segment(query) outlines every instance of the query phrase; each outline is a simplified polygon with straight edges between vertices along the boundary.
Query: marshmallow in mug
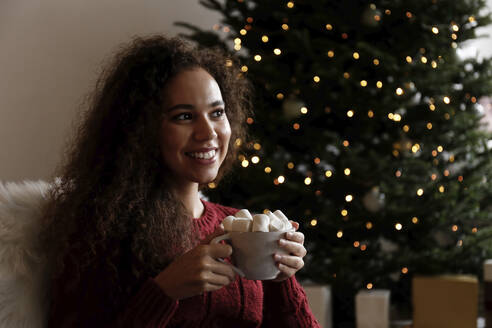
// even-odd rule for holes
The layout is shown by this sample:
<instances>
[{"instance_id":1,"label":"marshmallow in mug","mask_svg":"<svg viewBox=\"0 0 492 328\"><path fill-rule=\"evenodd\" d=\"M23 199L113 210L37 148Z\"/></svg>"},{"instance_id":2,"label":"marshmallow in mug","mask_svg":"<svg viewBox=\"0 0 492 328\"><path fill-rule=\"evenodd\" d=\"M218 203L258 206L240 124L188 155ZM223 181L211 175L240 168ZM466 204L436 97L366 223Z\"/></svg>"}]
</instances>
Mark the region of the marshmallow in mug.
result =
<instances>
[{"instance_id":1,"label":"marshmallow in mug","mask_svg":"<svg viewBox=\"0 0 492 328\"><path fill-rule=\"evenodd\" d=\"M225 231L230 232L263 232L286 231L292 229L292 224L284 214L279 209L272 213L269 211L265 214L258 214L252 215L247 209L243 209L238 211L235 216L227 216L222 222Z\"/></svg>"}]
</instances>

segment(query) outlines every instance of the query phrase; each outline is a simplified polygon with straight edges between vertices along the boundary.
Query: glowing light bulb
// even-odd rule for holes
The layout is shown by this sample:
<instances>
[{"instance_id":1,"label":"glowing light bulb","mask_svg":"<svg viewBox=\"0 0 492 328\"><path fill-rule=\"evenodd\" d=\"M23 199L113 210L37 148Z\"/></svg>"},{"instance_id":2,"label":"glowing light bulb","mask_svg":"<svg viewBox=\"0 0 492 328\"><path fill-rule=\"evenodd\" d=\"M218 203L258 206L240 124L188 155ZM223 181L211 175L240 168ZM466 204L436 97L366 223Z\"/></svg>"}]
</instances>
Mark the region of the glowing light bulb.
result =
<instances>
[{"instance_id":1,"label":"glowing light bulb","mask_svg":"<svg viewBox=\"0 0 492 328\"><path fill-rule=\"evenodd\" d=\"M401 223L396 223L395 225L395 229L399 231L402 230L403 227Z\"/></svg>"},{"instance_id":2,"label":"glowing light bulb","mask_svg":"<svg viewBox=\"0 0 492 328\"><path fill-rule=\"evenodd\" d=\"M285 177L281 175L281 177L280 175L277 179L279 183L284 183L285 181Z\"/></svg>"},{"instance_id":3,"label":"glowing light bulb","mask_svg":"<svg viewBox=\"0 0 492 328\"><path fill-rule=\"evenodd\" d=\"M267 43L269 41L269 37L267 35L263 35L261 39L263 41L261 42Z\"/></svg>"},{"instance_id":4,"label":"glowing light bulb","mask_svg":"<svg viewBox=\"0 0 492 328\"><path fill-rule=\"evenodd\" d=\"M399 87L399 88L396 89L395 93L400 96L404 93L403 89Z\"/></svg>"},{"instance_id":5,"label":"glowing light bulb","mask_svg":"<svg viewBox=\"0 0 492 328\"><path fill-rule=\"evenodd\" d=\"M318 76L314 76L313 78L314 82L319 83L320 81L320 77Z\"/></svg>"},{"instance_id":6,"label":"glowing light bulb","mask_svg":"<svg viewBox=\"0 0 492 328\"><path fill-rule=\"evenodd\" d=\"M360 56L358 52L354 52L353 54L353 58L357 60L358 58L359 60Z\"/></svg>"},{"instance_id":7,"label":"glowing light bulb","mask_svg":"<svg viewBox=\"0 0 492 328\"><path fill-rule=\"evenodd\" d=\"M251 158L251 162L255 164L259 163L260 159L258 156L254 156Z\"/></svg>"},{"instance_id":8,"label":"glowing light bulb","mask_svg":"<svg viewBox=\"0 0 492 328\"><path fill-rule=\"evenodd\" d=\"M255 55L254 58L254 60L258 62L261 61L262 57L259 55Z\"/></svg>"},{"instance_id":9,"label":"glowing light bulb","mask_svg":"<svg viewBox=\"0 0 492 328\"><path fill-rule=\"evenodd\" d=\"M438 34L439 33L439 29L438 28L434 26L435 27L431 27L433 28L431 29L434 34Z\"/></svg>"},{"instance_id":10,"label":"glowing light bulb","mask_svg":"<svg viewBox=\"0 0 492 328\"><path fill-rule=\"evenodd\" d=\"M275 48L273 51L275 55L280 55L281 54L281 50L279 48Z\"/></svg>"},{"instance_id":11,"label":"glowing light bulb","mask_svg":"<svg viewBox=\"0 0 492 328\"><path fill-rule=\"evenodd\" d=\"M304 182L306 185L310 185L312 181L310 177L306 177L304 180Z\"/></svg>"},{"instance_id":12,"label":"glowing light bulb","mask_svg":"<svg viewBox=\"0 0 492 328\"><path fill-rule=\"evenodd\" d=\"M424 194L424 190L421 188L420 187L417 191L417 195L420 196L422 196Z\"/></svg>"},{"instance_id":13,"label":"glowing light bulb","mask_svg":"<svg viewBox=\"0 0 492 328\"><path fill-rule=\"evenodd\" d=\"M346 195L345 199L347 203L348 202L351 202L353 200L353 196L351 195Z\"/></svg>"},{"instance_id":14,"label":"glowing light bulb","mask_svg":"<svg viewBox=\"0 0 492 328\"><path fill-rule=\"evenodd\" d=\"M327 30L332 30L333 28L334 27L330 24L326 24L326 26L325 26Z\"/></svg>"}]
</instances>

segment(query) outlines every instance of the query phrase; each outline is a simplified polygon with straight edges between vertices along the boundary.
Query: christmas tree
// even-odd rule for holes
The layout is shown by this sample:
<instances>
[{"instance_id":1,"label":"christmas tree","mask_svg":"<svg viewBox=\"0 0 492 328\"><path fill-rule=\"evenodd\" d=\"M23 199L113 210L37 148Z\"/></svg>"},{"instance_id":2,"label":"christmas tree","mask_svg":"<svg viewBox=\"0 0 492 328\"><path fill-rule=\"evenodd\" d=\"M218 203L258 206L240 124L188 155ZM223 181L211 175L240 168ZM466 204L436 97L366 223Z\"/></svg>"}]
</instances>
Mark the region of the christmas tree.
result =
<instances>
[{"instance_id":1,"label":"christmas tree","mask_svg":"<svg viewBox=\"0 0 492 328\"><path fill-rule=\"evenodd\" d=\"M190 31L186 37L205 46L219 46L231 52L232 59L241 63L243 75L253 82L255 90L255 116L247 119L251 134L250 140L236 140L236 146L244 146L236 174L220 184L211 183L206 192L211 199L233 206L258 211L279 209L301 224L309 254L304 269L297 274L300 278L332 285L335 327L350 327L353 323L354 294L361 289L390 289L392 302L400 311L411 310L411 278L416 274L468 273L480 276L483 259L491 256L492 188L490 184L492 176L491 133L482 127L479 99L492 93L491 59L461 59L456 53L466 40L476 38L476 29L489 23L489 16L483 13L484 0L352 1L321 0L311 1L202 0L200 4L223 15L221 22L208 31L186 23L177 23Z\"/></svg>"}]
</instances>

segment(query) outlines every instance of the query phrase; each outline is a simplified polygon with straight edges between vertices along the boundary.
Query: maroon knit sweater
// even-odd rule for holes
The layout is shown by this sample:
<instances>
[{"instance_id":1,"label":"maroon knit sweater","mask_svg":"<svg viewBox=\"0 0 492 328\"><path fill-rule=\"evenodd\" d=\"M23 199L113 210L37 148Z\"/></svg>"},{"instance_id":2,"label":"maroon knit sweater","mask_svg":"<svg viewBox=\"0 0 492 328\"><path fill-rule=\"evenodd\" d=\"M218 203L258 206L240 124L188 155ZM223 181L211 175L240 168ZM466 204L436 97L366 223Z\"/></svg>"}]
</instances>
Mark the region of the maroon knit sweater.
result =
<instances>
[{"instance_id":1,"label":"maroon knit sweater","mask_svg":"<svg viewBox=\"0 0 492 328\"><path fill-rule=\"evenodd\" d=\"M281 282L247 280L239 277L232 283L216 291L206 293L177 301L169 298L150 276L142 285L135 295L129 299L123 308L113 319L113 324L105 326L114 327L251 327L320 327L309 308L305 293L294 277ZM205 210L201 218L193 219L201 239L213 232L223 219L228 215L232 215L238 210L204 201ZM63 313L63 306L56 306L60 311L50 311L49 327L87 326L77 319L73 321L68 317L74 317L67 313ZM89 320L91 327L95 327L93 320Z\"/></svg>"}]
</instances>

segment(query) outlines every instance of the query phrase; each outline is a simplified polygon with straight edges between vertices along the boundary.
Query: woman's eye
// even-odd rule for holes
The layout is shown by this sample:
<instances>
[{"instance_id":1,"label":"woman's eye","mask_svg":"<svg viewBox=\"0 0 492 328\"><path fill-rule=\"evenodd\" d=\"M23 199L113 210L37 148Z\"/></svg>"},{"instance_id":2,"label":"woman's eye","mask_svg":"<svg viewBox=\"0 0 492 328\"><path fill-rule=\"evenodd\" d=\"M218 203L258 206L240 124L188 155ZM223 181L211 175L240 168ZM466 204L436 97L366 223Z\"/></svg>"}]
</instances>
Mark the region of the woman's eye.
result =
<instances>
[{"instance_id":1,"label":"woman's eye","mask_svg":"<svg viewBox=\"0 0 492 328\"><path fill-rule=\"evenodd\" d=\"M190 120L192 117L191 113L182 113L180 114L179 114L173 117L174 120Z\"/></svg>"},{"instance_id":2,"label":"woman's eye","mask_svg":"<svg viewBox=\"0 0 492 328\"><path fill-rule=\"evenodd\" d=\"M213 117L219 117L223 116L225 112L224 109L217 109L219 110L215 110L212 114Z\"/></svg>"}]
</instances>

